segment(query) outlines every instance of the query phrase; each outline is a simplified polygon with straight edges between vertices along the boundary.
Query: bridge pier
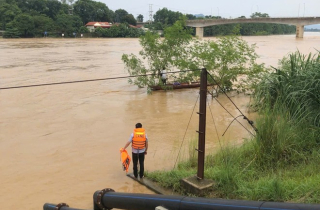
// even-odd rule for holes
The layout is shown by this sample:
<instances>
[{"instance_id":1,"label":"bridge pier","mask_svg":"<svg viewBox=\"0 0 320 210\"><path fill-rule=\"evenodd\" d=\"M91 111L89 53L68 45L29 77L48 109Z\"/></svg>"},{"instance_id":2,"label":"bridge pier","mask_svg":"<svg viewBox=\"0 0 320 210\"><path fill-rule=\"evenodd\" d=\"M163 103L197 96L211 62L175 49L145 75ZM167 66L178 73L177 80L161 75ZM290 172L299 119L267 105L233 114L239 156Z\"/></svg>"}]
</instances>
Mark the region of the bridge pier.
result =
<instances>
[{"instance_id":1,"label":"bridge pier","mask_svg":"<svg viewBox=\"0 0 320 210\"><path fill-rule=\"evenodd\" d=\"M296 25L296 38L303 38L304 30L304 25Z\"/></svg>"},{"instance_id":2,"label":"bridge pier","mask_svg":"<svg viewBox=\"0 0 320 210\"><path fill-rule=\"evenodd\" d=\"M203 38L204 28L202 27L196 27L196 37L197 35L199 39L202 39Z\"/></svg>"}]
</instances>

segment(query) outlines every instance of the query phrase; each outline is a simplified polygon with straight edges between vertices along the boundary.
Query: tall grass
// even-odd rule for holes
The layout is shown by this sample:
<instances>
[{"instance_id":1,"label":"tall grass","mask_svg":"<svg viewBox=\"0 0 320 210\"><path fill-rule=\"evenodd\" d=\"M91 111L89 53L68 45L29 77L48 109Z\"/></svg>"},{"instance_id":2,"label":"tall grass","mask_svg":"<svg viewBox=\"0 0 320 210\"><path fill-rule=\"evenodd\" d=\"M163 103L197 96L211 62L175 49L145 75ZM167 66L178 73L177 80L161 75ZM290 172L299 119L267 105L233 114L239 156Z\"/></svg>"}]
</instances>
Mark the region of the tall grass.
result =
<instances>
[{"instance_id":1,"label":"tall grass","mask_svg":"<svg viewBox=\"0 0 320 210\"><path fill-rule=\"evenodd\" d=\"M282 59L276 72L267 75L255 91L255 101L260 114L256 124L258 130L257 137L251 140L247 140L241 147L224 147L217 153L206 156L205 165L205 178L214 180L216 183L211 193L206 196L225 198L255 200L296 202L307 203L320 203L320 116L320 61L319 54L305 56L297 52ZM196 157L190 154L190 161L180 162L177 169L167 172L150 172L147 176L164 186L175 190L183 194L184 192L179 183L179 179L196 174Z\"/></svg>"},{"instance_id":2,"label":"tall grass","mask_svg":"<svg viewBox=\"0 0 320 210\"><path fill-rule=\"evenodd\" d=\"M283 58L280 62L280 66L275 73L267 74L260 84L257 88L255 94L255 101L263 108L268 105L272 107L278 105L276 108L283 107L297 120L312 124L319 127L320 125L320 53L312 55L311 52L308 56L304 55L298 51Z\"/></svg>"}]
</instances>

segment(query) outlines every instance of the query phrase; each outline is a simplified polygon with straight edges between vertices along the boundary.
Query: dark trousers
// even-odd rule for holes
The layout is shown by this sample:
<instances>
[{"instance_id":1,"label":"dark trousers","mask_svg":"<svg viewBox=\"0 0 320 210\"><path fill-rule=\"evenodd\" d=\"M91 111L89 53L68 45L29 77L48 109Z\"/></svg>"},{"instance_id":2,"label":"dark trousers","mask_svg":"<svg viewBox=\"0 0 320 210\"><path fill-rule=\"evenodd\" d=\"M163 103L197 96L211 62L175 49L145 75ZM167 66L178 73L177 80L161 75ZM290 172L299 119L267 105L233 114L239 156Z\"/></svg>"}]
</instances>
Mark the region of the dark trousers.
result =
<instances>
[{"instance_id":1,"label":"dark trousers","mask_svg":"<svg viewBox=\"0 0 320 210\"><path fill-rule=\"evenodd\" d=\"M134 176L137 178L138 176L138 168L137 166L139 160L139 162L140 167L139 174L140 178L143 177L144 173L144 165L145 153L132 153L133 165Z\"/></svg>"}]
</instances>

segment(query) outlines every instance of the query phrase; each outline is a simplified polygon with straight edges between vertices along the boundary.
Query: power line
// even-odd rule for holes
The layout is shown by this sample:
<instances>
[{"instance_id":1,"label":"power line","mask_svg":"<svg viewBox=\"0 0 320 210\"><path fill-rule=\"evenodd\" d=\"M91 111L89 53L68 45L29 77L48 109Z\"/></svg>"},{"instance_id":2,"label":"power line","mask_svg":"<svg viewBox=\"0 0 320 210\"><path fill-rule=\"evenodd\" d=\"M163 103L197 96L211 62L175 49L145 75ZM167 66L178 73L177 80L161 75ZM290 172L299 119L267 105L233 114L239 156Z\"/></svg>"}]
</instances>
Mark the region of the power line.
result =
<instances>
[{"instance_id":1,"label":"power line","mask_svg":"<svg viewBox=\"0 0 320 210\"><path fill-rule=\"evenodd\" d=\"M221 88L221 87L216 81L212 75L208 72L209 75L219 88L227 97L235 107L241 114L242 117L243 115L243 119L247 120L247 121L252 127L256 132L258 132L257 128L253 125L253 121L248 119L237 106L227 94L223 88ZM237 121L241 124L236 118L234 119ZM232 123L234 121L233 119ZM217 98L216 100L218 101ZM219 104L222 106L220 103ZM250 133L253 135L251 132Z\"/></svg>"},{"instance_id":2,"label":"power line","mask_svg":"<svg viewBox=\"0 0 320 210\"><path fill-rule=\"evenodd\" d=\"M222 105L216 97L215 98L215 99L226 112L233 118L235 119L231 122L232 123L233 121L237 121L244 129L246 129L251 135L256 136L251 132L239 121L238 121L237 117L235 117ZM222 136L224 135L226 131L225 131L223 135ZM228 129L230 125L229 125L227 129ZM244 115L239 115L242 116Z\"/></svg>"},{"instance_id":3,"label":"power line","mask_svg":"<svg viewBox=\"0 0 320 210\"><path fill-rule=\"evenodd\" d=\"M174 169L175 167L180 154L182 146L184 142L186 134L192 118L195 108L200 96L200 93L197 98L191 114L186 130L184 134L183 139L181 143L177 157L173 168Z\"/></svg>"},{"instance_id":4,"label":"power line","mask_svg":"<svg viewBox=\"0 0 320 210\"><path fill-rule=\"evenodd\" d=\"M28 85L17 86L5 87L0 88L0 90L16 89L21 88L28 88L32 87L49 86L55 85L70 84L75 83L90 82L99 81L110 80L121 79L138 77L145 76L155 76L158 74L151 73L150 74L138 75L134 75L115 77L104 78L90 79L86 80L68 81L63 82L47 83L38 84ZM176 73L186 72L199 70L201 69L196 69L194 70L185 70L177 71L167 72L167 74Z\"/></svg>"},{"instance_id":5,"label":"power line","mask_svg":"<svg viewBox=\"0 0 320 210\"><path fill-rule=\"evenodd\" d=\"M213 113L209 104L208 102L208 105L211 115L215 129L219 143L221 151L222 151L223 159L226 160L225 157L225 153L223 149L222 148L221 140L220 139L217 128L213 115Z\"/></svg>"}]
</instances>

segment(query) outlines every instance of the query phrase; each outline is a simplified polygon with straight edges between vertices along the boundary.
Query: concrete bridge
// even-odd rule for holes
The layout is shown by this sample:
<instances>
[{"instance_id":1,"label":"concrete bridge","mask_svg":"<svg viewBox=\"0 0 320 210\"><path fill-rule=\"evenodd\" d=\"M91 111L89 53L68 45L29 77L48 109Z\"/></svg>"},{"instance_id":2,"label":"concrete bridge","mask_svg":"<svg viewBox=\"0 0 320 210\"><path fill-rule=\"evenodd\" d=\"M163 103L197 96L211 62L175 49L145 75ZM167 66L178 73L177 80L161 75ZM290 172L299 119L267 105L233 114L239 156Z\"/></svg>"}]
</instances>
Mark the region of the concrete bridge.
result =
<instances>
[{"instance_id":1,"label":"concrete bridge","mask_svg":"<svg viewBox=\"0 0 320 210\"><path fill-rule=\"evenodd\" d=\"M286 17L278 18L264 17L262 18L248 18L226 19L207 19L191 20L187 20L186 23L187 26L194 27L196 28L196 35L200 38L204 37L203 36L203 28L209 26L228 24L241 23L272 23L281 24L296 25L296 37L299 38L303 38L304 30L304 26L307 25L320 24L320 17Z\"/></svg>"}]
</instances>

